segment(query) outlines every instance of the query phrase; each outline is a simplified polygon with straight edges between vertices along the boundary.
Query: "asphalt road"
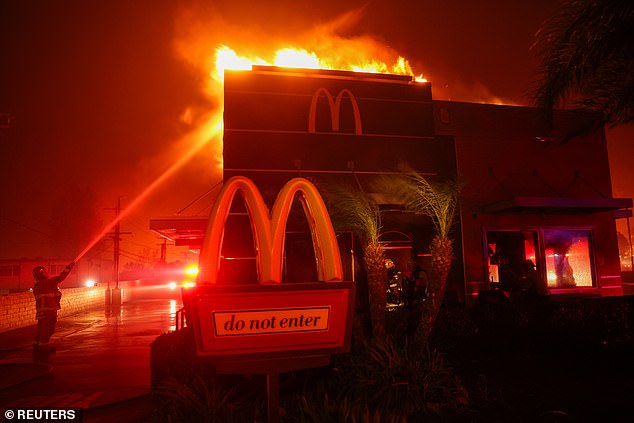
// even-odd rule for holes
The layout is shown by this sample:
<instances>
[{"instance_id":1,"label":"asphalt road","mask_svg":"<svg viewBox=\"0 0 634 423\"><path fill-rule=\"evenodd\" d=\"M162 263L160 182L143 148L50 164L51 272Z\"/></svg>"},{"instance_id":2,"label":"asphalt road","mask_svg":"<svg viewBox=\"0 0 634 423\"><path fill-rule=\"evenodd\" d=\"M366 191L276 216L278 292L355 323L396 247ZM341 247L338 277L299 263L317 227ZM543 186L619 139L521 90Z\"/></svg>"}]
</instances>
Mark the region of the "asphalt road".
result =
<instances>
[{"instance_id":1,"label":"asphalt road","mask_svg":"<svg viewBox=\"0 0 634 423\"><path fill-rule=\"evenodd\" d=\"M152 408L149 400L150 384L150 344L160 335L175 328L175 313L181 306L180 298L172 292L162 292L149 288L148 295L134 295L132 300L115 309L104 307L60 319L52 341L56 350L35 354L31 343L36 326L0 333L0 405L3 415L9 410L16 412L23 410L78 410L84 421L113 421L113 412L117 417L115 421L146 421Z\"/></svg>"}]
</instances>

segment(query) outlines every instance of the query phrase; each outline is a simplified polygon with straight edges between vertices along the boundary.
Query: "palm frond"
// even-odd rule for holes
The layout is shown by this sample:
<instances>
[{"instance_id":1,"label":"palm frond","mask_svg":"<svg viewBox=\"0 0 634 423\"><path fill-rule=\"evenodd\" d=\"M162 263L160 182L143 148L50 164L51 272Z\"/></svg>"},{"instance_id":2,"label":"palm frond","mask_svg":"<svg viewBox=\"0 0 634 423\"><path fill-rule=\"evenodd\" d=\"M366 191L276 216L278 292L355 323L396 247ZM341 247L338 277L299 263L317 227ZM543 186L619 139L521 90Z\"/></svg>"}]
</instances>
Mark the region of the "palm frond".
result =
<instances>
[{"instance_id":1,"label":"palm frond","mask_svg":"<svg viewBox=\"0 0 634 423\"><path fill-rule=\"evenodd\" d=\"M367 242L374 243L378 243L378 239L381 231L381 215L378 205L368 196L358 189L350 186L337 185L328 187L325 191L324 196L328 205L329 212L334 225L337 229L348 230L352 230L365 238Z\"/></svg>"},{"instance_id":2,"label":"palm frond","mask_svg":"<svg viewBox=\"0 0 634 423\"><path fill-rule=\"evenodd\" d=\"M614 124L631 122L633 118L632 109L634 98L634 38L631 33L634 22L634 4L629 0L569 0L564 3L560 12L544 24L538 33L533 47L538 50L542 60L542 73L533 90L533 100L542 113L542 117L550 124L553 108L564 105L568 101L581 107L601 113L604 121Z\"/></svg>"},{"instance_id":3,"label":"palm frond","mask_svg":"<svg viewBox=\"0 0 634 423\"><path fill-rule=\"evenodd\" d=\"M461 183L454 181L448 181L433 184L424 177L415 171L407 170L403 174L385 179L380 183L403 202L405 208L413 212L430 216L439 237L446 239L455 221L458 209L458 201L461 190Z\"/></svg>"}]
</instances>

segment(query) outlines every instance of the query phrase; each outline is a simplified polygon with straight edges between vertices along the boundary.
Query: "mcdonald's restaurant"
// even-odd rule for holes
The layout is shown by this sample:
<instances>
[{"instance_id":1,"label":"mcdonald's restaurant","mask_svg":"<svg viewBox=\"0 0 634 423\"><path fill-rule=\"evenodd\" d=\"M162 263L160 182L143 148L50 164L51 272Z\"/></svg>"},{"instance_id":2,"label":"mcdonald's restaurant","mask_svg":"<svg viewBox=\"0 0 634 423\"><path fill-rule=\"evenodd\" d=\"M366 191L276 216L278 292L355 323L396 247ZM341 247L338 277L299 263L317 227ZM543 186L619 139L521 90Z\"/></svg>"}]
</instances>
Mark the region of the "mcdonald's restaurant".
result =
<instances>
[{"instance_id":1,"label":"mcdonald's restaurant","mask_svg":"<svg viewBox=\"0 0 634 423\"><path fill-rule=\"evenodd\" d=\"M398 306L405 281L415 271L429 273L431 265L430 244L438 229L433 217L410 210L390 185L390 179L411 171L434 185L455 181L460 187L455 219L449 230L455 254L447 281L446 299L470 305L492 292L508 291L527 270L550 295L610 296L624 293L617 236L617 222L630 223L632 199L613 197L604 129L592 126L594 117L571 111L556 111L552 128L545 130L539 127L535 108L432 100L432 83L414 81L408 76L255 66L251 71L225 71L224 99L223 180L242 175L252 180L270 210L284 184L295 177L305 178L316 186L329 208L343 201L336 193L359 192L380 212L378 240L385 251L388 273L386 292L389 304ZM249 207L237 197L232 203L225 226L218 280L224 283L255 283L257 278L256 248L252 242L255 224ZM286 224L282 271L282 282L316 281L318 257L311 232L312 215L294 199ZM363 236L355 223L338 221L338 215L331 213L343 264L344 280L364 281ZM152 219L150 228L179 245L199 249L206 234L206 217Z\"/></svg>"}]
</instances>

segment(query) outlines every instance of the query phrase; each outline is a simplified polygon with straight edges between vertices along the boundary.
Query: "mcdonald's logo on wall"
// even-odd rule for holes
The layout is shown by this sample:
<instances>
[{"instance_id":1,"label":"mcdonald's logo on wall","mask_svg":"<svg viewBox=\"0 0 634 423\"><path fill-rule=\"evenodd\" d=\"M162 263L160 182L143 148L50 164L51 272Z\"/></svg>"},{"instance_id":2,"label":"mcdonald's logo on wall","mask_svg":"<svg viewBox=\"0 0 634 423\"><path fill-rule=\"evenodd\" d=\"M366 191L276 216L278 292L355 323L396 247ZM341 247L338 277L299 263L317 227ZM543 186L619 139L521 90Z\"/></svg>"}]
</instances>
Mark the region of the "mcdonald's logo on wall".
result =
<instances>
[{"instance_id":1,"label":"mcdonald's logo on wall","mask_svg":"<svg viewBox=\"0 0 634 423\"><path fill-rule=\"evenodd\" d=\"M348 89L342 89L334 99L332 95L327 89L322 87L316 90L312 97L309 111L308 122L308 133L316 133L316 123L317 103L322 93L326 97L329 107L332 131L338 132L340 129L341 102L345 94L349 98L352 108L354 120L355 135L362 135L363 131L359 107L354 94Z\"/></svg>"},{"instance_id":2,"label":"mcdonald's logo on wall","mask_svg":"<svg viewBox=\"0 0 634 423\"><path fill-rule=\"evenodd\" d=\"M241 175L228 180L216 200L209 222L199 261L198 286L184 294L184 303L193 327L199 356L231 361L236 356L247 357L254 363L262 364L261 360L266 356L266 362L284 368L290 350L298 357L311 356L329 357L329 352L343 352L349 349L354 303L354 287L352 282L343 281L342 264L334 230L324 203L315 186L305 179L297 178L288 181L278 194L270 214L260 192L251 180ZM237 192L243 196L251 224L257 259L258 280L251 284L218 283L224 227ZM317 280L303 283L281 283L286 225L293 201L297 194L305 212L312 237L317 266ZM281 353L286 358L278 362L274 358Z\"/></svg>"}]
</instances>

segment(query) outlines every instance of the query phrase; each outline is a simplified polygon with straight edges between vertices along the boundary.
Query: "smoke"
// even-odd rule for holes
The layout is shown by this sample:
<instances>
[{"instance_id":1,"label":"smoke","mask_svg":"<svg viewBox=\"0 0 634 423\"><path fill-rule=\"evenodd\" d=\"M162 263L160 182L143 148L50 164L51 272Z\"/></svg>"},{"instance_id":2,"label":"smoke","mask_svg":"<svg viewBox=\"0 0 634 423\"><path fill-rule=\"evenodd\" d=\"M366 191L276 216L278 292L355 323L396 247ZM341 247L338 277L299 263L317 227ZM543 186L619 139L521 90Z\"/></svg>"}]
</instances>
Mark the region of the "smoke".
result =
<instances>
[{"instance_id":1,"label":"smoke","mask_svg":"<svg viewBox=\"0 0 634 423\"><path fill-rule=\"evenodd\" d=\"M456 77L452 78L450 74L445 73L442 78L435 79L432 75L432 81L435 82L432 87L433 91L433 97L435 100L458 101L487 104L506 105L521 105L517 100L498 96L489 88L484 84L475 80L469 81Z\"/></svg>"},{"instance_id":2,"label":"smoke","mask_svg":"<svg viewBox=\"0 0 634 423\"><path fill-rule=\"evenodd\" d=\"M205 2L195 2L180 6L175 15L172 46L175 57L188 68L204 100L189 104L181 111L179 123L186 131L180 139L174 141L158 155L145 158L138 164L135 177L146 180L157 170L181 156L202 137L209 135L202 129L212 121L221 118L223 95L222 80L215 77L216 52L220 46L228 46L241 56L258 58L263 62L272 63L276 52L283 48L302 49L315 54L326 67L337 69L350 69L370 63L382 62L391 66L398 63L402 55L377 33L372 33L362 24L368 8L364 5L336 14L324 12L317 14L323 18L312 16L303 7L279 9L256 4L247 10L244 5L229 6ZM437 81L431 77L435 98L464 101L510 103L497 97L486 87L477 81L463 82L458 78L450 80L446 76ZM188 175L212 185L221 178L222 166L222 137L216 137L187 167ZM416 69L413 73L422 74L424 70ZM180 179L186 180L188 176L179 174ZM385 72L395 72L389 66Z\"/></svg>"},{"instance_id":3,"label":"smoke","mask_svg":"<svg viewBox=\"0 0 634 423\"><path fill-rule=\"evenodd\" d=\"M234 50L241 56L259 58L264 62L273 63L275 53L282 48L302 49L316 54L325 67L344 70L372 62L383 62L391 65L398 62L400 54L377 36L359 30L366 7L361 7L331 16L322 22L317 20L305 25L299 25L300 18L292 18L281 27L275 22L269 22L268 26L261 24L267 17L263 17L257 23L250 24L247 15L244 21L229 21L215 9L199 5L181 10L177 19L176 28L175 51L187 64L198 71L204 91L212 98L221 98L221 84L209 77L213 73L216 49L221 46L227 46ZM303 10L301 16L305 16L307 11Z\"/></svg>"},{"instance_id":4,"label":"smoke","mask_svg":"<svg viewBox=\"0 0 634 423\"><path fill-rule=\"evenodd\" d=\"M337 69L346 69L377 61L393 64L398 63L400 55L383 41L369 34L357 33L365 10L364 6L334 15L327 14L327 19L308 24L297 17L306 16L306 11L302 7L299 14L292 18L293 10L287 10L288 15L280 16L270 9L221 9L221 6L207 3L194 3L183 7L177 11L174 27L173 49L175 54L191 71L206 101L198 104L191 104L181 113L181 120L192 132L174 144L167 156L174 156L187 149L193 138L201 135L199 128L218 118L222 112L223 90L222 79L215 76L216 51L222 46L228 46L242 56L257 58L262 62L272 63L276 52L283 48L303 49L315 53L326 67ZM203 156L196 158L195 172L199 177L214 181L220 179L222 159L222 137L218 137L205 150ZM154 169L161 160L156 158L142 164L142 168Z\"/></svg>"},{"instance_id":5,"label":"smoke","mask_svg":"<svg viewBox=\"0 0 634 423\"><path fill-rule=\"evenodd\" d=\"M368 8L364 5L342 12L321 14L322 18L311 16L302 8L295 11L291 8L283 9L268 8L256 4L250 9L200 2L190 3L177 10L174 25L173 51L175 55L191 72L205 101L197 104L190 104L181 112L181 123L191 131L187 136L174 143L165 157L177 156L187 149L193 138L201 135L198 129L214 119L218 119L222 112L223 90L222 79L216 76L216 54L220 47L227 46L243 57L248 57L263 63L273 63L275 53L282 48L300 49L316 54L324 68L341 69L363 68L367 64L383 62L389 66L382 71L393 73L399 71L390 67L400 61L402 55L377 33L372 33L363 22ZM468 101L503 103L502 99L496 97L483 85L477 82L464 83L459 80L436 85L432 77L435 98ZM212 185L221 178L222 166L222 139L218 136L189 167L198 178L205 178ZM155 158L142 164L142 168L155 169L160 159ZM404 71L419 75L424 74L422 69L412 70L406 60Z\"/></svg>"},{"instance_id":6,"label":"smoke","mask_svg":"<svg viewBox=\"0 0 634 423\"><path fill-rule=\"evenodd\" d=\"M329 59L333 66L372 58L392 65L400 55L411 59L416 74L422 73L432 82L434 98L461 101L490 101L495 97L489 87L516 100L530 69L524 47L548 10L555 8L550 2L496 2L505 7L486 8L467 2L458 9L450 2L395 0L388 2L353 0L343 2L276 0L255 3L251 0L166 2L61 2L8 0L7 13L0 13L2 39L20 41L7 44L0 80L2 111L16 117L11 128L0 128L4 161L1 172L3 182L2 226L6 256L38 256L45 241L28 227L43 231L42 222L50 221L50 208L75 182L94 191L97 210L111 209L119 196L124 206L196 144L196 137L204 135L199 130L222 110L222 86L211 76L217 47L224 44L247 56L259 56L271 62L275 51L284 47L304 48ZM148 219L174 213L217 183L221 172L221 139L208 143L190 162L154 193L142 207L123 222L125 230L144 231L153 237L147 245L156 244L156 236L147 231ZM113 210L104 210L102 220L111 220ZM133 218L138 222L135 228L126 228Z\"/></svg>"}]
</instances>

